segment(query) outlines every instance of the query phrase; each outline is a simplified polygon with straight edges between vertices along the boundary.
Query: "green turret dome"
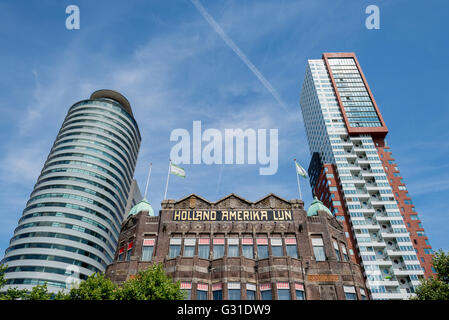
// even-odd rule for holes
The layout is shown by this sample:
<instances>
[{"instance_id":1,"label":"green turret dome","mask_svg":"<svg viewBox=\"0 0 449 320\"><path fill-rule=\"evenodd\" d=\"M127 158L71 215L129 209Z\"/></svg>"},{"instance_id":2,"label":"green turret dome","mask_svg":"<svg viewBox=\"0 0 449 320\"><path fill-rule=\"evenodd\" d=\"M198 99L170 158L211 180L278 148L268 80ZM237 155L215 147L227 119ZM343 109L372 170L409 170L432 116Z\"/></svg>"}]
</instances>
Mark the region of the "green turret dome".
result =
<instances>
[{"instance_id":1,"label":"green turret dome","mask_svg":"<svg viewBox=\"0 0 449 320\"><path fill-rule=\"evenodd\" d=\"M148 213L149 216L155 216L154 213L154 211L152 207L145 197L142 200L131 209L128 215L128 217L135 215L143 211Z\"/></svg>"},{"instance_id":2,"label":"green turret dome","mask_svg":"<svg viewBox=\"0 0 449 320\"><path fill-rule=\"evenodd\" d=\"M307 216L316 216L318 215L318 211L323 211L327 212L330 216L334 216L333 215L329 209L328 209L315 195L314 200L307 211Z\"/></svg>"}]
</instances>

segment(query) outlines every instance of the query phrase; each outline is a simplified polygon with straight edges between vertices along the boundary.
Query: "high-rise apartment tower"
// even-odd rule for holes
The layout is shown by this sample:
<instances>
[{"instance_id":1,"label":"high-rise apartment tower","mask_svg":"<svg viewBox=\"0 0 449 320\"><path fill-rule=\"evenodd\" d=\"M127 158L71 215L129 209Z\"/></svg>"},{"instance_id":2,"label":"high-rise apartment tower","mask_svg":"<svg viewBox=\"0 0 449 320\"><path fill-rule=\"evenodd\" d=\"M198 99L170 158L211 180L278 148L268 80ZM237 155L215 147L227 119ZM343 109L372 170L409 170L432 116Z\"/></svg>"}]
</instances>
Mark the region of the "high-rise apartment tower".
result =
<instances>
[{"instance_id":1,"label":"high-rise apartment tower","mask_svg":"<svg viewBox=\"0 0 449 320\"><path fill-rule=\"evenodd\" d=\"M354 53L324 53L322 59L308 60L300 100L300 104L312 159L308 170L313 193L330 208L339 220L343 222L352 259L363 266L366 278L374 299L403 299L408 297L419 283L418 278L424 275L428 276L433 273L431 263L432 258L430 245L392 154L385 140L388 130L356 57Z\"/></svg>"},{"instance_id":2,"label":"high-rise apartment tower","mask_svg":"<svg viewBox=\"0 0 449 320\"><path fill-rule=\"evenodd\" d=\"M133 177L140 145L141 137L128 100L119 93L109 90L100 90L93 93L89 99L75 103L69 110L32 192L1 263L7 265L6 275L7 286L28 289L35 285L47 283L49 290L55 292L65 289L68 283L67 279L85 279L94 272L104 272L107 265L113 261L121 225L126 208L140 201L140 193Z\"/></svg>"}]
</instances>

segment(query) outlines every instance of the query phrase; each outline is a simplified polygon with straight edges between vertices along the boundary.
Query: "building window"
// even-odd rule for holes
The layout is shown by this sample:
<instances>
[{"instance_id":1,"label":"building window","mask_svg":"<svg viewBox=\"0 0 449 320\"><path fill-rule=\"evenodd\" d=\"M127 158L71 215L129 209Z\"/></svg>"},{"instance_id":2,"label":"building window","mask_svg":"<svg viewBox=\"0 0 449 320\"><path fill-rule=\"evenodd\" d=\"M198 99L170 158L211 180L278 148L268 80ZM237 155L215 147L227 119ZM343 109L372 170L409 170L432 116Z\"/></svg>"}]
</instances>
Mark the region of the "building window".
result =
<instances>
[{"instance_id":1,"label":"building window","mask_svg":"<svg viewBox=\"0 0 449 320\"><path fill-rule=\"evenodd\" d=\"M272 238L271 241L272 256L283 256L282 239L280 238Z\"/></svg>"},{"instance_id":2,"label":"building window","mask_svg":"<svg viewBox=\"0 0 449 320\"><path fill-rule=\"evenodd\" d=\"M207 300L207 291L203 291L199 290L197 292L197 300Z\"/></svg>"},{"instance_id":3,"label":"building window","mask_svg":"<svg viewBox=\"0 0 449 320\"><path fill-rule=\"evenodd\" d=\"M298 258L298 256L296 240L295 238L286 238L285 240L287 255L293 258Z\"/></svg>"},{"instance_id":4,"label":"building window","mask_svg":"<svg viewBox=\"0 0 449 320\"><path fill-rule=\"evenodd\" d=\"M357 300L356 291L355 293L355 288L351 286L345 286L343 287L345 294L346 301L347 300Z\"/></svg>"},{"instance_id":5,"label":"building window","mask_svg":"<svg viewBox=\"0 0 449 320\"><path fill-rule=\"evenodd\" d=\"M133 243L132 241L131 243L129 243L127 252L126 257L126 261L129 261L131 257L132 253Z\"/></svg>"},{"instance_id":6,"label":"building window","mask_svg":"<svg viewBox=\"0 0 449 320\"><path fill-rule=\"evenodd\" d=\"M123 247L119 249L118 261L123 261L124 253L124 247Z\"/></svg>"},{"instance_id":7,"label":"building window","mask_svg":"<svg viewBox=\"0 0 449 320\"><path fill-rule=\"evenodd\" d=\"M240 283L236 282L229 282L228 285L228 300L241 300L241 296Z\"/></svg>"},{"instance_id":8,"label":"building window","mask_svg":"<svg viewBox=\"0 0 449 320\"><path fill-rule=\"evenodd\" d=\"M261 284L260 287L261 296L261 300L272 300L272 296L271 285L270 283L265 283L267 284Z\"/></svg>"},{"instance_id":9,"label":"building window","mask_svg":"<svg viewBox=\"0 0 449 320\"><path fill-rule=\"evenodd\" d=\"M196 239L194 238L187 238L185 239L184 240L184 249L183 256L186 257L193 257L194 255L195 247L196 243Z\"/></svg>"},{"instance_id":10,"label":"building window","mask_svg":"<svg viewBox=\"0 0 449 320\"><path fill-rule=\"evenodd\" d=\"M228 254L227 252L228 257L238 257L239 255L239 239L235 238L229 238L228 241Z\"/></svg>"},{"instance_id":11,"label":"building window","mask_svg":"<svg viewBox=\"0 0 449 320\"><path fill-rule=\"evenodd\" d=\"M246 300L256 300L256 286L255 284L247 283L246 286Z\"/></svg>"},{"instance_id":12,"label":"building window","mask_svg":"<svg viewBox=\"0 0 449 320\"><path fill-rule=\"evenodd\" d=\"M349 261L349 258L346 247L343 243L341 243L341 247L343 254L344 261Z\"/></svg>"},{"instance_id":13,"label":"building window","mask_svg":"<svg viewBox=\"0 0 449 320\"><path fill-rule=\"evenodd\" d=\"M258 259L263 259L268 258L268 239L266 238L258 238L257 241L257 247Z\"/></svg>"},{"instance_id":14,"label":"building window","mask_svg":"<svg viewBox=\"0 0 449 320\"><path fill-rule=\"evenodd\" d=\"M171 240L170 238L169 254L169 258L174 258L180 255L181 245L181 238L172 238Z\"/></svg>"},{"instance_id":15,"label":"building window","mask_svg":"<svg viewBox=\"0 0 449 320\"><path fill-rule=\"evenodd\" d=\"M210 249L210 244L209 246L210 240L211 239L205 238L200 238L199 241L198 250L198 254L199 258L205 259L209 259Z\"/></svg>"},{"instance_id":16,"label":"building window","mask_svg":"<svg viewBox=\"0 0 449 320\"><path fill-rule=\"evenodd\" d=\"M337 261L341 261L341 259L339 247L337 241L333 240L333 243L336 256L337 260Z\"/></svg>"},{"instance_id":17,"label":"building window","mask_svg":"<svg viewBox=\"0 0 449 320\"><path fill-rule=\"evenodd\" d=\"M291 298L289 284L288 282L280 282L276 284L277 288L278 300L291 300Z\"/></svg>"},{"instance_id":18,"label":"building window","mask_svg":"<svg viewBox=\"0 0 449 320\"><path fill-rule=\"evenodd\" d=\"M191 300L191 283L189 282L181 282L181 284L180 286L182 291L185 292L185 300Z\"/></svg>"},{"instance_id":19,"label":"building window","mask_svg":"<svg viewBox=\"0 0 449 320\"><path fill-rule=\"evenodd\" d=\"M220 258L224 256L224 239L214 239L213 242L213 258L215 259Z\"/></svg>"},{"instance_id":20,"label":"building window","mask_svg":"<svg viewBox=\"0 0 449 320\"><path fill-rule=\"evenodd\" d=\"M221 283L215 283L217 284L212 284L213 301L214 300L223 300L223 296L222 285Z\"/></svg>"},{"instance_id":21,"label":"building window","mask_svg":"<svg viewBox=\"0 0 449 320\"><path fill-rule=\"evenodd\" d=\"M198 283L197 286L197 300L207 300L208 286L208 284L200 283Z\"/></svg>"},{"instance_id":22,"label":"building window","mask_svg":"<svg viewBox=\"0 0 449 320\"><path fill-rule=\"evenodd\" d=\"M318 261L325 261L326 259L326 258L323 241L321 237L314 237L310 240L312 240L313 252L314 252L315 260Z\"/></svg>"},{"instance_id":23,"label":"building window","mask_svg":"<svg viewBox=\"0 0 449 320\"><path fill-rule=\"evenodd\" d=\"M154 244L155 240L153 239L144 239L142 249L141 261L151 261L152 259L154 248Z\"/></svg>"},{"instance_id":24,"label":"building window","mask_svg":"<svg viewBox=\"0 0 449 320\"><path fill-rule=\"evenodd\" d=\"M295 283L295 290L296 300L305 300L304 292L304 288L303 284Z\"/></svg>"},{"instance_id":25,"label":"building window","mask_svg":"<svg viewBox=\"0 0 449 320\"><path fill-rule=\"evenodd\" d=\"M253 239L247 238L243 238L242 241L242 246L243 256L245 256L247 258L254 259L254 254Z\"/></svg>"},{"instance_id":26,"label":"building window","mask_svg":"<svg viewBox=\"0 0 449 320\"><path fill-rule=\"evenodd\" d=\"M222 290L217 290L213 291L213 300L223 300L223 295Z\"/></svg>"},{"instance_id":27,"label":"building window","mask_svg":"<svg viewBox=\"0 0 449 320\"><path fill-rule=\"evenodd\" d=\"M364 289L363 288L359 288L361 296L362 301L363 300L367 300L366 294Z\"/></svg>"}]
</instances>

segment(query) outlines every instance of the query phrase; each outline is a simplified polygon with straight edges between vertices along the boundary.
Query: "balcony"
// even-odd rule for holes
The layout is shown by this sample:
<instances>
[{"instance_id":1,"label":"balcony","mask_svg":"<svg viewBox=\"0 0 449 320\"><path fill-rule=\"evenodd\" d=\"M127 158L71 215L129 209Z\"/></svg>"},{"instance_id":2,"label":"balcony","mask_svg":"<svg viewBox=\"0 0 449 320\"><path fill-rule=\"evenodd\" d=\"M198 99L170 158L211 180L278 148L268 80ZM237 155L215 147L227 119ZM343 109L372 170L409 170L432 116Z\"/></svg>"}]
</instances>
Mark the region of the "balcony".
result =
<instances>
[{"instance_id":1,"label":"balcony","mask_svg":"<svg viewBox=\"0 0 449 320\"><path fill-rule=\"evenodd\" d=\"M348 161L348 169L352 170L353 169L359 169L359 165L358 165L357 161L353 161L355 162L353 164Z\"/></svg>"},{"instance_id":2,"label":"balcony","mask_svg":"<svg viewBox=\"0 0 449 320\"><path fill-rule=\"evenodd\" d=\"M393 263L389 258L383 257L376 257L376 264L380 266L392 266L393 264Z\"/></svg>"},{"instance_id":3,"label":"balcony","mask_svg":"<svg viewBox=\"0 0 449 320\"><path fill-rule=\"evenodd\" d=\"M360 226L366 229L373 230L380 230L380 226L376 224L367 224L363 226Z\"/></svg>"},{"instance_id":4,"label":"balcony","mask_svg":"<svg viewBox=\"0 0 449 320\"><path fill-rule=\"evenodd\" d=\"M371 191L378 190L379 186L375 183L370 183L368 182L365 184L367 191Z\"/></svg>"},{"instance_id":5,"label":"balcony","mask_svg":"<svg viewBox=\"0 0 449 320\"><path fill-rule=\"evenodd\" d=\"M376 174L371 171L373 170L363 170L362 168L361 174L365 177L370 177L374 175Z\"/></svg>"},{"instance_id":6,"label":"balcony","mask_svg":"<svg viewBox=\"0 0 449 320\"><path fill-rule=\"evenodd\" d=\"M381 281L377 281L376 284L377 285L388 287L399 287L399 283L397 279L395 278L389 279L385 278Z\"/></svg>"},{"instance_id":7,"label":"balcony","mask_svg":"<svg viewBox=\"0 0 449 320\"><path fill-rule=\"evenodd\" d=\"M410 255L416 254L416 252L412 251L402 251L398 249L391 249L387 248L387 254L391 257L397 256Z\"/></svg>"},{"instance_id":8,"label":"balcony","mask_svg":"<svg viewBox=\"0 0 449 320\"><path fill-rule=\"evenodd\" d=\"M410 235L407 233L401 233L387 232L383 231L385 232L381 232L381 237L385 239L390 238L402 237L406 237Z\"/></svg>"},{"instance_id":9,"label":"balcony","mask_svg":"<svg viewBox=\"0 0 449 320\"><path fill-rule=\"evenodd\" d=\"M373 299L378 300L403 300L408 298L408 294L406 294L399 292L388 292L384 293L373 293L372 295Z\"/></svg>"},{"instance_id":10,"label":"balcony","mask_svg":"<svg viewBox=\"0 0 449 320\"><path fill-rule=\"evenodd\" d=\"M345 153L344 155L348 158L357 158L357 155L353 152L345 152Z\"/></svg>"},{"instance_id":11,"label":"balcony","mask_svg":"<svg viewBox=\"0 0 449 320\"><path fill-rule=\"evenodd\" d=\"M346 182L351 182L355 184L360 184L364 183L364 180L356 176L351 176L351 179L349 180L343 181Z\"/></svg>"},{"instance_id":12,"label":"balcony","mask_svg":"<svg viewBox=\"0 0 449 320\"><path fill-rule=\"evenodd\" d=\"M361 191L356 191L356 196L359 198L364 198L362 199L369 198L369 194L365 192Z\"/></svg>"},{"instance_id":13,"label":"balcony","mask_svg":"<svg viewBox=\"0 0 449 320\"><path fill-rule=\"evenodd\" d=\"M386 243L381 239L378 237L372 236L371 239L371 246L376 247L386 247Z\"/></svg>"},{"instance_id":14,"label":"balcony","mask_svg":"<svg viewBox=\"0 0 449 320\"><path fill-rule=\"evenodd\" d=\"M394 275L399 276L405 276L413 274L414 275L422 275L425 273L421 270L408 270L404 267L402 266L400 267L393 267L393 271Z\"/></svg>"}]
</instances>

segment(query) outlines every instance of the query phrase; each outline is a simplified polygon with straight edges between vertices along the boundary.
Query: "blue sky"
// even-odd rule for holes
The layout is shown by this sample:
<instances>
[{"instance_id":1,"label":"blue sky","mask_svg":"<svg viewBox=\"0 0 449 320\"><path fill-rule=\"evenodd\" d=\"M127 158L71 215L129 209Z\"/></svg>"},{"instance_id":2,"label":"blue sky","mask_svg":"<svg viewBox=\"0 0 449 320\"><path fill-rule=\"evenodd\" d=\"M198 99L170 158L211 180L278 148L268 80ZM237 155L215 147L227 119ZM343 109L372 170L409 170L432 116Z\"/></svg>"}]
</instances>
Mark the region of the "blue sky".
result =
<instances>
[{"instance_id":1,"label":"blue sky","mask_svg":"<svg viewBox=\"0 0 449 320\"><path fill-rule=\"evenodd\" d=\"M157 212L163 197L170 150L174 143L169 141L170 132L179 127L192 132L192 120L202 120L203 129L212 128L275 128L279 129L279 169L275 176L259 176L259 165L184 165L187 179L171 176L168 197L176 199L194 192L214 202L232 192L254 201L271 192L288 199L298 198L293 157L307 168L310 158L299 106L299 97L307 59L320 58L323 52L355 52L390 131L387 139L433 247L449 250L448 233L449 218L446 200L449 193L449 133L446 128L449 117L449 92L446 81L449 70L446 14L449 8L447 0L422 2L373 0L241 1L201 1L202 5L278 93L286 107L286 112L261 82L219 36L190 1L0 1L0 69L2 73L0 80L0 216L0 251L2 256L68 109L75 102L88 98L93 91L104 88L117 90L129 98L143 138L135 175L143 192L149 162L154 163L148 197ZM72 3L78 5L81 13L81 29L68 31L65 27L65 8ZM365 8L372 3L380 7L381 30L365 29ZM306 207L311 203L311 193L308 181L303 179L301 183Z\"/></svg>"}]
</instances>

